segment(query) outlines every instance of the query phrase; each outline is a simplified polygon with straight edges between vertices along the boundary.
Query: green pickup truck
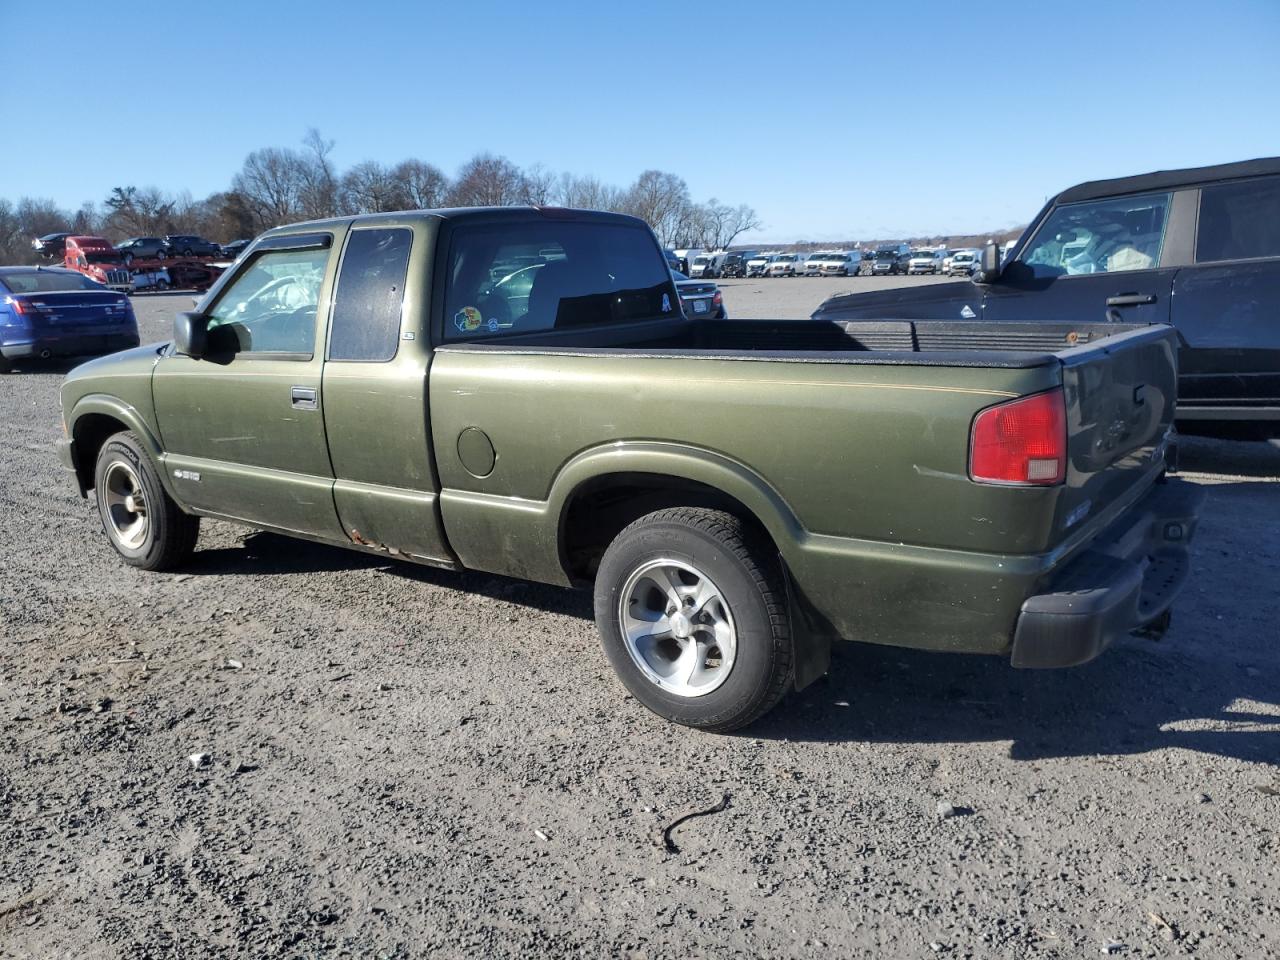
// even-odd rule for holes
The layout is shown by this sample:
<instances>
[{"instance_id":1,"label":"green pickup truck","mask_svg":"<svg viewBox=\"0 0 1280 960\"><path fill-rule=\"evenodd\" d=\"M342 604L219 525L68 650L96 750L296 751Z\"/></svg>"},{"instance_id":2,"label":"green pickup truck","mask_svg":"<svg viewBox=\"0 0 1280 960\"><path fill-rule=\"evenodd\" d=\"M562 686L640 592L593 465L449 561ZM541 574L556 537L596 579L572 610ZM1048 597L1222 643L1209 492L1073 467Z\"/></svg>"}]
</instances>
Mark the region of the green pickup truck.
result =
<instances>
[{"instance_id":1,"label":"green pickup truck","mask_svg":"<svg viewBox=\"0 0 1280 960\"><path fill-rule=\"evenodd\" d=\"M92 489L108 539L127 563L149 570L174 569L191 555L203 515L448 569L471 569L567 586L592 587L602 647L624 684L648 708L679 723L720 731L741 727L826 671L832 638L1009 657L1015 667L1069 666L1091 659L1115 638L1136 630L1159 634L1188 571L1188 548L1201 502L1198 489L1166 476L1176 393L1176 336L1167 325L698 320L684 315L660 246L644 223L621 215L552 209L502 208L410 212L305 223L264 233L191 312L176 317L173 341L99 358L72 371L62 389L64 459L83 495Z\"/></svg>"}]
</instances>

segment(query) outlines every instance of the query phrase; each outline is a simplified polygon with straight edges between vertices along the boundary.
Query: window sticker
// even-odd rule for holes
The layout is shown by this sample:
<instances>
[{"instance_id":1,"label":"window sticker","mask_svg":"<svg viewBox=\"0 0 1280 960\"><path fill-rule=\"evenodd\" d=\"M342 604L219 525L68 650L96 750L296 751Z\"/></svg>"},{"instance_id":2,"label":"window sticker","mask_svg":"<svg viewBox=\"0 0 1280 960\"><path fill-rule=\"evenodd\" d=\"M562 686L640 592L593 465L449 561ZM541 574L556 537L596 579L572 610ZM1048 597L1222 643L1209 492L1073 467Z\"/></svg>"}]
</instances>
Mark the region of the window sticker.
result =
<instances>
[{"instance_id":1,"label":"window sticker","mask_svg":"<svg viewBox=\"0 0 1280 960\"><path fill-rule=\"evenodd\" d=\"M454 315L454 325L461 332L472 332L480 328L482 321L481 311L472 306L465 306Z\"/></svg>"}]
</instances>

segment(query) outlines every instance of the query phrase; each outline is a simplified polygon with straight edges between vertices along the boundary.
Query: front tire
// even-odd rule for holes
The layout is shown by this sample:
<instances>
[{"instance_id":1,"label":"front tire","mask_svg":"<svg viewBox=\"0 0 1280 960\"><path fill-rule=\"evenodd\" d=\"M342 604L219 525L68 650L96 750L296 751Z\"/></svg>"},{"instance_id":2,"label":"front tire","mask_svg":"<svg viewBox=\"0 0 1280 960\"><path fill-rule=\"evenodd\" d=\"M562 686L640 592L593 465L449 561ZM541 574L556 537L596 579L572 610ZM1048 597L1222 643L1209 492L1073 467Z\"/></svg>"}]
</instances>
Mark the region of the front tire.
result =
<instances>
[{"instance_id":1,"label":"front tire","mask_svg":"<svg viewBox=\"0 0 1280 960\"><path fill-rule=\"evenodd\" d=\"M782 569L773 546L735 516L714 509L673 508L649 514L624 529L606 550L597 573L595 589L596 620L605 652L622 683L649 710L675 723L715 732L727 732L748 724L779 703L792 679L792 649Z\"/></svg>"},{"instance_id":2,"label":"front tire","mask_svg":"<svg viewBox=\"0 0 1280 960\"><path fill-rule=\"evenodd\" d=\"M99 452L95 469L95 498L103 527L112 546L127 564L149 571L161 571L175 568L187 560L193 552L199 531L199 518L185 514L169 496L160 482L158 471L135 434L123 431L109 438Z\"/></svg>"}]
</instances>

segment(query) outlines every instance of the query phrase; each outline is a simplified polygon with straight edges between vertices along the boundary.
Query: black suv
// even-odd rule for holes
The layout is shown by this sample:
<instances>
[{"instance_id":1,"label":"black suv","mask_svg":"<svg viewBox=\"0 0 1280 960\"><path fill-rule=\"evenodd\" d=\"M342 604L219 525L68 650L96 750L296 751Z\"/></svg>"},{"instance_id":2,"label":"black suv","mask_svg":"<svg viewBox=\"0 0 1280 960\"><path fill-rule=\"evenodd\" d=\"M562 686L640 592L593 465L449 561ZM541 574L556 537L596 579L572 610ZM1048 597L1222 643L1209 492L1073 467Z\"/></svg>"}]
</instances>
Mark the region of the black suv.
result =
<instances>
[{"instance_id":1,"label":"black suv","mask_svg":"<svg viewBox=\"0 0 1280 960\"><path fill-rule=\"evenodd\" d=\"M116 245L115 249L121 253L124 263L128 266L133 260L154 259L162 259L170 255L169 246L164 239L157 237L139 237L130 239Z\"/></svg>"},{"instance_id":2,"label":"black suv","mask_svg":"<svg viewBox=\"0 0 1280 960\"><path fill-rule=\"evenodd\" d=\"M812 316L832 320L875 318L1074 322L1170 323L1180 334L1177 422L1180 432L1251 439L1280 437L1280 157L1171 171L1079 184L1050 199L1000 264L998 248L989 243L971 280L832 297ZM1172 399L1147 394L1134 402L1160 405Z\"/></svg>"},{"instance_id":3,"label":"black suv","mask_svg":"<svg viewBox=\"0 0 1280 960\"><path fill-rule=\"evenodd\" d=\"M167 235L164 239L172 256L222 256L222 250L219 244L191 235Z\"/></svg>"},{"instance_id":4,"label":"black suv","mask_svg":"<svg viewBox=\"0 0 1280 960\"><path fill-rule=\"evenodd\" d=\"M727 255L720 271L720 276L724 278L745 278L747 274L747 261L757 254L753 251L745 251L740 253L731 253Z\"/></svg>"}]
</instances>

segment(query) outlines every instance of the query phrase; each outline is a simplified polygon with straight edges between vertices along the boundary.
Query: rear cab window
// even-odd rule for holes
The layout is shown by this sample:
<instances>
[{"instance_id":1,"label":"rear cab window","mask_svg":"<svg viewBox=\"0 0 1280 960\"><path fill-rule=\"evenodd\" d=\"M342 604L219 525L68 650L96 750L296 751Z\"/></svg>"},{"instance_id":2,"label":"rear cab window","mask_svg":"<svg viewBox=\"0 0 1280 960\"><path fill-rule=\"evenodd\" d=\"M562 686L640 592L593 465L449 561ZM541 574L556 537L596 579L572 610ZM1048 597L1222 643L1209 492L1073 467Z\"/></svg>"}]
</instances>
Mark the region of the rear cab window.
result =
<instances>
[{"instance_id":1,"label":"rear cab window","mask_svg":"<svg viewBox=\"0 0 1280 960\"><path fill-rule=\"evenodd\" d=\"M1196 244L1196 263L1208 263L1236 260L1280 257L1280 176L1262 179L1213 185L1202 188Z\"/></svg>"},{"instance_id":2,"label":"rear cab window","mask_svg":"<svg viewBox=\"0 0 1280 960\"><path fill-rule=\"evenodd\" d=\"M443 338L450 341L677 317L681 311L667 263L651 233L641 225L607 222L547 220L495 225L460 225L453 230L448 261Z\"/></svg>"}]
</instances>

